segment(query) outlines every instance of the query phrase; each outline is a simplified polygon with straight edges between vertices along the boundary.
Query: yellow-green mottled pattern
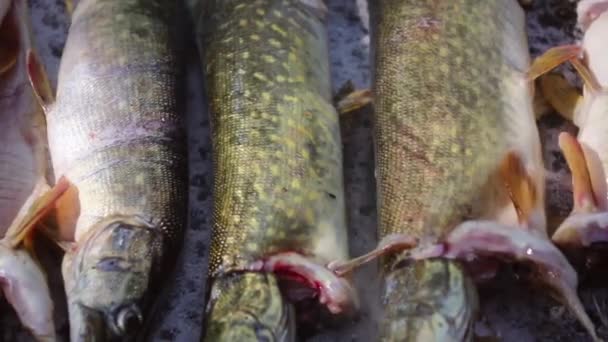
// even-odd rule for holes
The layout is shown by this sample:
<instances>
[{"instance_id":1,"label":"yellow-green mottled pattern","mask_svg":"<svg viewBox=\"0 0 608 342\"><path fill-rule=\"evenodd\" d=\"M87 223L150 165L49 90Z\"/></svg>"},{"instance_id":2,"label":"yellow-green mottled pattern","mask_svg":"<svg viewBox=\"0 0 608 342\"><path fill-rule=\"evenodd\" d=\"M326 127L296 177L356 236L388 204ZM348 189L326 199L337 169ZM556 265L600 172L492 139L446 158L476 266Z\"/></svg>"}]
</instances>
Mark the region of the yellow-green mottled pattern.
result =
<instances>
[{"instance_id":1,"label":"yellow-green mottled pattern","mask_svg":"<svg viewBox=\"0 0 608 342\"><path fill-rule=\"evenodd\" d=\"M130 309L136 307L144 313L151 299L149 293L155 293L175 257L185 223L187 202L187 176L184 119L178 105L182 63L176 38L177 3L171 0L81 0L75 9L60 68L56 101L47 114L50 147L56 177L64 176L78 188L79 215L76 227L76 241L79 248L66 253L63 272L69 304L72 341L95 337L105 339L98 324L90 321L101 319L116 333L121 320ZM95 224L117 215L124 217L114 222L106 222L101 226Z\"/></svg>"},{"instance_id":2,"label":"yellow-green mottled pattern","mask_svg":"<svg viewBox=\"0 0 608 342\"><path fill-rule=\"evenodd\" d=\"M522 12L515 0L378 0L369 3L371 8L374 69L375 133L380 238L395 233L401 233L435 242L457 225L468 219L477 218L499 201L507 199L504 190L493 193L498 165L509 149L532 141L526 148L537 153L537 131L519 125L534 124L533 119L527 120L529 103L523 78L528 53ZM388 341L460 341L473 339L472 329L477 308L477 296L473 283L456 262L447 260L408 262L400 255L386 259L383 295L385 316L380 328L381 339ZM485 194L491 201L483 203Z\"/></svg>"},{"instance_id":3,"label":"yellow-green mottled pattern","mask_svg":"<svg viewBox=\"0 0 608 342\"><path fill-rule=\"evenodd\" d=\"M199 37L205 40L205 73L211 101L215 184L214 226L210 270L214 272L243 268L251 262L282 251L295 251L327 261L347 258L340 132L337 114L331 104L327 43L324 25L318 12L297 0L256 0L252 1L210 1L208 12L212 18L205 26L210 28L210 32L199 32Z\"/></svg>"},{"instance_id":4,"label":"yellow-green mottled pattern","mask_svg":"<svg viewBox=\"0 0 608 342\"><path fill-rule=\"evenodd\" d=\"M271 274L257 273L245 273L239 275L223 277L217 280L221 284L214 286L212 291L221 291L221 293L211 292L211 298L218 298L214 308L210 313L205 340L213 341L290 341L295 337L290 335L295 331L291 325L294 323L292 310L289 304L284 303L275 277Z\"/></svg>"},{"instance_id":5,"label":"yellow-green mottled pattern","mask_svg":"<svg viewBox=\"0 0 608 342\"><path fill-rule=\"evenodd\" d=\"M515 0L491 0L487 1L463 0L451 1L383 0L374 3L378 22L375 38L375 78L374 89L376 102L375 133L379 191L380 231L382 236L392 233L407 233L418 237L429 236L437 238L472 215L472 202L477 198L509 149L511 118L521 116L517 107L503 96L504 87L502 77L513 68L503 53L504 46L503 33L514 30L513 14L522 18L521 9ZM508 48L528 54L523 25L514 29L522 36L521 45Z\"/></svg>"},{"instance_id":6,"label":"yellow-green mottled pattern","mask_svg":"<svg viewBox=\"0 0 608 342\"><path fill-rule=\"evenodd\" d=\"M177 94L179 67L170 26L174 25L175 5L171 0L107 0L103 1L81 0L75 10L61 65L56 102L48 116L53 162L57 177L65 174L79 188L80 210L77 237L82 235L91 225L100 219L114 214L137 214L156 222L168 239L179 239L184 220L185 198L185 146L182 114L178 113Z\"/></svg>"}]
</instances>

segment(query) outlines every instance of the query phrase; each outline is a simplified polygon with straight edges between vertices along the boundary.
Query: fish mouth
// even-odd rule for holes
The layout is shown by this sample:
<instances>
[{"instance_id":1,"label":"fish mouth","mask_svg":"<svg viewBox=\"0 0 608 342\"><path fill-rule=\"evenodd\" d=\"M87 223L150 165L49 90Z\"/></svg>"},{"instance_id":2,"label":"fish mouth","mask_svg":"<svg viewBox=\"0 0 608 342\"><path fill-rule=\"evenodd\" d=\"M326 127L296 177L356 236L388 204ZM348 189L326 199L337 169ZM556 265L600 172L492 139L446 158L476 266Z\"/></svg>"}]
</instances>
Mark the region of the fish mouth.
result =
<instances>
[{"instance_id":1,"label":"fish mouth","mask_svg":"<svg viewBox=\"0 0 608 342\"><path fill-rule=\"evenodd\" d=\"M473 328L479 308L479 302L475 285L458 262L444 259L408 260L404 252L385 264L385 273L382 297L385 309L385 316L381 323L380 333L385 340L413 341L469 341L473 333Z\"/></svg>"},{"instance_id":2,"label":"fish mouth","mask_svg":"<svg viewBox=\"0 0 608 342\"><path fill-rule=\"evenodd\" d=\"M64 258L63 272L67 295L70 306L70 327L72 339L80 341L115 340L131 339L141 331L144 323L144 315L151 300L152 287L158 279L160 249L159 232L144 221L131 217L119 217L105 220L94 228L94 233L86 239L84 243L75 250L67 252ZM86 336L94 336L93 340Z\"/></svg>"},{"instance_id":3,"label":"fish mouth","mask_svg":"<svg viewBox=\"0 0 608 342\"><path fill-rule=\"evenodd\" d=\"M290 304L283 299L276 277L272 274L252 272L226 274L214 280L212 285L207 317L205 340L214 341L239 341L243 340L272 341L295 341L294 311Z\"/></svg>"},{"instance_id":4,"label":"fish mouth","mask_svg":"<svg viewBox=\"0 0 608 342\"><path fill-rule=\"evenodd\" d=\"M143 323L143 316L141 311L137 305L133 303L121 306L107 312L95 309L78 302L71 306L70 311L71 339L74 341L90 342L97 341L119 341L132 340L137 334Z\"/></svg>"}]
</instances>

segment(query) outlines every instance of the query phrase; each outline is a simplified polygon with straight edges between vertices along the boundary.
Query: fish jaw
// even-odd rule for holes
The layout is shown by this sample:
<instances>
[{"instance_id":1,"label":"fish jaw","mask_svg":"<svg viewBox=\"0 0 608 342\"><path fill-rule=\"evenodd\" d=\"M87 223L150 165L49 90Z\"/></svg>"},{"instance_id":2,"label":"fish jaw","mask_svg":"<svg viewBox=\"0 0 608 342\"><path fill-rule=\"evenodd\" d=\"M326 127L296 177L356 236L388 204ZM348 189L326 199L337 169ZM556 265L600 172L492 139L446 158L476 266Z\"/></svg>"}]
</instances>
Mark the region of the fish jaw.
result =
<instances>
[{"instance_id":1,"label":"fish jaw","mask_svg":"<svg viewBox=\"0 0 608 342\"><path fill-rule=\"evenodd\" d=\"M76 341L105 340L109 337L114 338L122 338L131 337L137 333L144 320L144 314L150 303L149 292L152 277L156 281L154 270L158 270L162 244L159 233L149 223L137 218L123 217L113 217L100 222L91 229L91 234L86 236L72 249L67 251L62 265L67 297L71 330L71 340Z\"/></svg>"},{"instance_id":2,"label":"fish jaw","mask_svg":"<svg viewBox=\"0 0 608 342\"><path fill-rule=\"evenodd\" d=\"M244 272L230 274L216 279L212 285L205 341L243 341L247 340L284 341L295 341L294 315L292 306L283 299L279 287L277 278L271 273Z\"/></svg>"},{"instance_id":3,"label":"fish jaw","mask_svg":"<svg viewBox=\"0 0 608 342\"><path fill-rule=\"evenodd\" d=\"M25 250L19 249L15 250L0 242L0 284L6 298L15 310L22 323L34 336L38 341L52 341L56 339L53 315L54 308L47 282L46 276L36 261Z\"/></svg>"},{"instance_id":4,"label":"fish jaw","mask_svg":"<svg viewBox=\"0 0 608 342\"><path fill-rule=\"evenodd\" d=\"M457 262L444 259L432 259L413 261L407 259L406 254L401 254L386 265L383 290L383 302L386 309L385 317L381 324L382 340L391 341L469 341L472 337L474 318L478 310L478 298L475 285Z\"/></svg>"}]
</instances>

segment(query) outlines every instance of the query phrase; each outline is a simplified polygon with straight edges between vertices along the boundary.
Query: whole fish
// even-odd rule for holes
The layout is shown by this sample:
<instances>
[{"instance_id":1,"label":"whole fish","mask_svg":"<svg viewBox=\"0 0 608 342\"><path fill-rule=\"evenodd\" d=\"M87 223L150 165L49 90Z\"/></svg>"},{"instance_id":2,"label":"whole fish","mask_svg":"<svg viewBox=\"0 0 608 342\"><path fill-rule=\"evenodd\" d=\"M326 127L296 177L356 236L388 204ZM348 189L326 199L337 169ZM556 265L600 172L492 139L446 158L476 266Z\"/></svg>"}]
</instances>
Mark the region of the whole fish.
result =
<instances>
[{"instance_id":1,"label":"whole fish","mask_svg":"<svg viewBox=\"0 0 608 342\"><path fill-rule=\"evenodd\" d=\"M582 95L561 76L554 74L544 75L541 79L542 90L549 102L565 117L573 121L579 128L578 137L575 138L565 132L560 135L559 143L572 173L574 204L571 214L558 228L552 237L556 244L572 252L573 256L592 247L597 243L605 243L608 239L608 191L606 173L608 169L608 64L605 60L608 56L608 44L605 37L608 32L608 1L584 0L578 3L578 23L585 33L580 44L554 47L536 59L530 77L536 78L564 61L571 61L582 77L584 84Z\"/></svg>"},{"instance_id":2,"label":"whole fish","mask_svg":"<svg viewBox=\"0 0 608 342\"><path fill-rule=\"evenodd\" d=\"M529 61L524 12L515 0L449 0L440 1L396 0L370 1L373 35L375 134L379 219L379 235L383 238L378 249L345 264L332 264L337 274L344 274L354 267L379 255L383 255L384 287L383 299L385 315L380 328L382 339L393 341L451 341L472 340L477 298L471 276L483 279L494 276L498 260L509 259L531 265L537 279L552 289L573 311L594 337L594 328L577 297L577 275L563 255L550 242L545 230L544 193L544 171L539 138L533 111L533 89L526 77ZM468 265L469 273L465 273L456 260Z\"/></svg>"},{"instance_id":3,"label":"whole fish","mask_svg":"<svg viewBox=\"0 0 608 342\"><path fill-rule=\"evenodd\" d=\"M55 176L64 178L70 187L54 207L59 239L72 241L64 257L62 269L68 303L71 341L107 340L132 337L137 334L167 274L172 268L181 240L186 218L187 198L187 173L184 119L179 104L183 62L178 41L177 2L169 0L81 0L75 4L71 25L60 65L56 98L41 86L45 77L43 71L29 75L46 112L50 152Z\"/></svg>"},{"instance_id":4,"label":"whole fish","mask_svg":"<svg viewBox=\"0 0 608 342\"><path fill-rule=\"evenodd\" d=\"M56 337L53 319L53 306L45 274L33 253L31 229L35 228L38 222L51 207L50 204L62 193L55 190L49 191L47 177L49 169L44 116L28 83L28 59L33 54L27 2L20 0L0 0L0 237L0 280L5 297L15 310L24 325L38 341L54 341Z\"/></svg>"},{"instance_id":5,"label":"whole fish","mask_svg":"<svg viewBox=\"0 0 608 342\"><path fill-rule=\"evenodd\" d=\"M280 297L279 281L292 281L283 290L289 298L302 300L315 298L333 313L348 313L357 306L356 296L348 281L336 277L323 265L332 260L345 260L348 256L342 166L342 151L338 115L332 105L326 33L323 20L326 10L323 1L285 0L211 0L206 8L193 0L190 4L196 23L198 45L205 64L206 83L211 104L214 163L214 219L210 266L210 273L213 278L207 332L207 340L240 340L265 337L282 340L293 338L289 305Z\"/></svg>"}]
</instances>

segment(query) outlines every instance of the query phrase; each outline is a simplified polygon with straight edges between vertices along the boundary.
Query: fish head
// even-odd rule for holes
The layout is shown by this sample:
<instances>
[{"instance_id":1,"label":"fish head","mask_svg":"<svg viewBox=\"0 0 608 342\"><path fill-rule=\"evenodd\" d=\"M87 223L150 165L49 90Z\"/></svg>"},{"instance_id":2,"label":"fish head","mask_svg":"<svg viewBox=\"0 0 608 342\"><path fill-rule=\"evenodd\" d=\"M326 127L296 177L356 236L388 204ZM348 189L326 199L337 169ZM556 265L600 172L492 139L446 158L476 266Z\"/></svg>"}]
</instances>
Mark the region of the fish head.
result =
<instances>
[{"instance_id":1,"label":"fish head","mask_svg":"<svg viewBox=\"0 0 608 342\"><path fill-rule=\"evenodd\" d=\"M264 273L247 272L224 275L215 279L212 286L207 319L206 341L294 341L294 319L293 309L282 297L276 277L272 274Z\"/></svg>"},{"instance_id":2,"label":"fish head","mask_svg":"<svg viewBox=\"0 0 608 342\"><path fill-rule=\"evenodd\" d=\"M161 251L162 239L158 229L144 220L130 217L120 217L102 221L93 227L77 246L64 256L63 272L68 302L72 341L84 341L111 340L123 338L131 338L139 332L144 320L145 310L151 302L153 285L157 281Z\"/></svg>"},{"instance_id":3,"label":"fish head","mask_svg":"<svg viewBox=\"0 0 608 342\"><path fill-rule=\"evenodd\" d=\"M463 269L456 262L444 259L433 259L421 260L412 262L402 255L387 263L386 274L383 295L383 304L384 316L381 322L381 332L383 339L394 341L463 341L470 340L478 308L478 301L476 289L474 283L463 273Z\"/></svg>"}]
</instances>

